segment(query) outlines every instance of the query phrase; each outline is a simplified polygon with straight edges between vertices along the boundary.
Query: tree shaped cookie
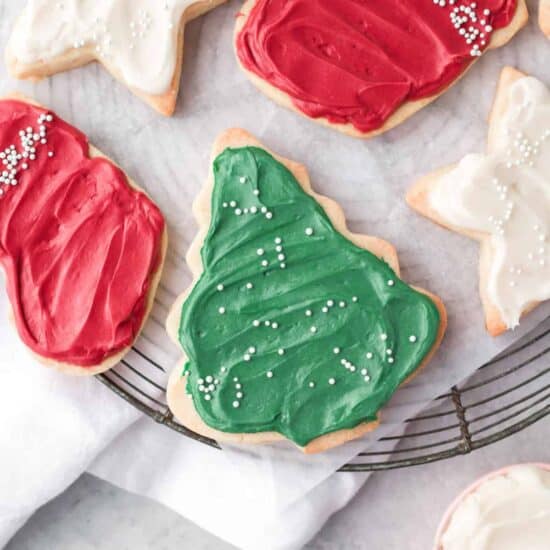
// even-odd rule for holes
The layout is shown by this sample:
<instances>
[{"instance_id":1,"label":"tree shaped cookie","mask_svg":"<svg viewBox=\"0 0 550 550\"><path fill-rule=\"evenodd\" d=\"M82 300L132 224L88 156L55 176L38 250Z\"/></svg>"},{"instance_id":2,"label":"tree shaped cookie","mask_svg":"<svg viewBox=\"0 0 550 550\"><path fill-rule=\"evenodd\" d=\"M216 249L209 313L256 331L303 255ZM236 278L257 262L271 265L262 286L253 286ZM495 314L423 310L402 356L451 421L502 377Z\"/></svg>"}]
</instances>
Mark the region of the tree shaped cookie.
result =
<instances>
[{"instance_id":1,"label":"tree shaped cookie","mask_svg":"<svg viewBox=\"0 0 550 550\"><path fill-rule=\"evenodd\" d=\"M550 38L550 0L540 0L539 13L539 20L540 26L546 36Z\"/></svg>"},{"instance_id":2,"label":"tree shaped cookie","mask_svg":"<svg viewBox=\"0 0 550 550\"><path fill-rule=\"evenodd\" d=\"M6 56L9 71L17 78L39 79L98 60L112 75L126 85L135 94L164 115L171 115L175 108L179 89L183 57L184 30L187 22L221 4L226 0L30 0L16 23L8 44Z\"/></svg>"},{"instance_id":3,"label":"tree shaped cookie","mask_svg":"<svg viewBox=\"0 0 550 550\"><path fill-rule=\"evenodd\" d=\"M479 240L481 244L480 279L480 290L488 331L494 336L518 325L521 316L550 297L550 92L542 83L511 68L505 68L502 72L490 122L487 154L470 154L456 165L440 170L424 178L413 187L407 197L409 204L419 212L446 227Z\"/></svg>"},{"instance_id":4,"label":"tree shaped cookie","mask_svg":"<svg viewBox=\"0 0 550 550\"><path fill-rule=\"evenodd\" d=\"M91 146L83 134L40 106L18 98L0 100L0 263L7 276L6 286L16 328L24 344L44 363L70 374L89 375L104 371L118 363L137 337L149 313L160 277L166 249L166 232L162 214L149 198L127 179L123 172Z\"/></svg>"},{"instance_id":5,"label":"tree shaped cookie","mask_svg":"<svg viewBox=\"0 0 550 550\"><path fill-rule=\"evenodd\" d=\"M447 322L441 300L400 280L396 253L391 245L379 239L348 232L342 211L334 202L313 192L304 167L272 155L243 130L229 130L215 142L212 176L194 206L201 230L189 253L188 262L194 274L193 286L175 303L167 323L169 333L186 354L185 366L173 371L167 397L173 413L185 426L221 441L268 442L286 437L308 452L317 452L358 437L376 427L379 411L400 385L426 364L440 342Z\"/></svg>"},{"instance_id":6,"label":"tree shaped cookie","mask_svg":"<svg viewBox=\"0 0 550 550\"><path fill-rule=\"evenodd\" d=\"M486 50L503 46L524 25L528 16L524 0L303 0L246 0L236 23L235 43L239 64L257 87L282 105L355 137L371 137L393 128L446 91Z\"/></svg>"}]
</instances>

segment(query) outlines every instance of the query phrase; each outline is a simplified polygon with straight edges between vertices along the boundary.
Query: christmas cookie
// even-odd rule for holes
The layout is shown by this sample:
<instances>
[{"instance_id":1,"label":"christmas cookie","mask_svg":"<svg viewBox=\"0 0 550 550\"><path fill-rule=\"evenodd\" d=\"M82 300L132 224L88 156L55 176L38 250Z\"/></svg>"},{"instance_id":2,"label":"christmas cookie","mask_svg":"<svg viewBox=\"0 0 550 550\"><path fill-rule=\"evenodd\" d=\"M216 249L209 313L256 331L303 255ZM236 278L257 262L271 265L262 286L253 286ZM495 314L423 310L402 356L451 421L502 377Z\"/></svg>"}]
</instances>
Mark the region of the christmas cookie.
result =
<instances>
[{"instance_id":1,"label":"christmas cookie","mask_svg":"<svg viewBox=\"0 0 550 550\"><path fill-rule=\"evenodd\" d=\"M167 238L163 216L153 202L127 178L124 173L89 143L83 134L44 108L21 98L7 98L0 101L0 246L0 263L7 276L6 285L14 323L24 344L45 364L71 374L90 375L104 371L118 363L136 339L147 318L159 280L165 255Z\"/></svg>"},{"instance_id":2,"label":"christmas cookie","mask_svg":"<svg viewBox=\"0 0 550 550\"><path fill-rule=\"evenodd\" d=\"M550 0L540 0L539 15L539 20L540 26L543 31L546 35L546 36L550 38Z\"/></svg>"},{"instance_id":3,"label":"christmas cookie","mask_svg":"<svg viewBox=\"0 0 550 550\"><path fill-rule=\"evenodd\" d=\"M246 0L236 23L235 45L239 63L255 85L280 104L355 137L371 137L393 128L446 91L486 50L501 46L510 40L526 22L528 16L524 0L354 0Z\"/></svg>"},{"instance_id":4,"label":"christmas cookie","mask_svg":"<svg viewBox=\"0 0 550 550\"><path fill-rule=\"evenodd\" d=\"M187 257L194 276L192 287L173 305L167 324L168 332L185 353L185 365L175 370L169 383L168 402L175 416L188 428L225 442L272 442L286 437L309 453L322 451L363 435L377 426L380 410L400 385L427 363L442 339L446 324L445 310L439 299L422 290L411 288L400 279L397 255L391 244L370 236L352 234L346 226L343 212L335 202L312 191L305 167L273 155L243 130L229 130L219 138L213 149L213 166L208 183L193 207L201 229Z\"/></svg>"},{"instance_id":5,"label":"christmas cookie","mask_svg":"<svg viewBox=\"0 0 550 550\"><path fill-rule=\"evenodd\" d=\"M456 165L442 169L422 179L410 191L407 198L410 205L419 212L446 227L481 241L480 279L480 290L488 331L495 336L518 325L521 316L550 296L550 92L542 83L511 68L505 68L502 73L490 122L487 154L470 154Z\"/></svg>"},{"instance_id":6,"label":"christmas cookie","mask_svg":"<svg viewBox=\"0 0 550 550\"><path fill-rule=\"evenodd\" d=\"M175 108L179 89L183 57L184 28L187 22L221 4L224 0L29 0L22 14L16 23L7 48L7 66L12 75L18 78L37 79L75 68L95 60L103 64L110 73L128 87L138 96L164 115L171 115Z\"/></svg>"}]
</instances>

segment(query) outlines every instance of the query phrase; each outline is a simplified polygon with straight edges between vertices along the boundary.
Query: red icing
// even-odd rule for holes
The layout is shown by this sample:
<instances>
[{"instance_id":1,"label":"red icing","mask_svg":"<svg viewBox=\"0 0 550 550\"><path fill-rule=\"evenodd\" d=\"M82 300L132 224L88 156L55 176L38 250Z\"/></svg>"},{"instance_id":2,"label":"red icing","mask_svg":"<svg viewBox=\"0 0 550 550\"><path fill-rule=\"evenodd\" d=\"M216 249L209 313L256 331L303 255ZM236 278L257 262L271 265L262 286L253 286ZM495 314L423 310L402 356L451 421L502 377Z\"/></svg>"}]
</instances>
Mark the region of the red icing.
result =
<instances>
[{"instance_id":1,"label":"red icing","mask_svg":"<svg viewBox=\"0 0 550 550\"><path fill-rule=\"evenodd\" d=\"M444 8L434 4L434 0L257 0L236 42L238 56L243 66L290 96L296 107L311 117L323 117L334 123L351 124L364 133L378 129L405 102L437 94L451 84L475 59L470 53L476 42L481 51L487 47L480 37L469 45L449 18L453 9L473 5L470 1L458 0L453 5L447 0ZM495 29L508 25L516 12L517 0L476 0L477 23L466 23L486 33L485 41L489 42L491 32L486 32L482 20ZM485 9L492 10L489 16L482 14Z\"/></svg>"},{"instance_id":2,"label":"red icing","mask_svg":"<svg viewBox=\"0 0 550 550\"><path fill-rule=\"evenodd\" d=\"M83 134L54 116L52 121L44 121L47 143L34 145L37 158L17 160L17 185L0 184L0 262L7 273L7 289L18 331L25 344L40 356L83 367L96 365L132 344L143 322L152 275L159 267L164 221L159 209L143 194L129 187L125 175L106 159L88 157L88 142ZM0 102L0 152L13 145L18 153L24 152L19 132L29 127L39 133L38 118L47 111L22 102L5 100Z\"/></svg>"}]
</instances>

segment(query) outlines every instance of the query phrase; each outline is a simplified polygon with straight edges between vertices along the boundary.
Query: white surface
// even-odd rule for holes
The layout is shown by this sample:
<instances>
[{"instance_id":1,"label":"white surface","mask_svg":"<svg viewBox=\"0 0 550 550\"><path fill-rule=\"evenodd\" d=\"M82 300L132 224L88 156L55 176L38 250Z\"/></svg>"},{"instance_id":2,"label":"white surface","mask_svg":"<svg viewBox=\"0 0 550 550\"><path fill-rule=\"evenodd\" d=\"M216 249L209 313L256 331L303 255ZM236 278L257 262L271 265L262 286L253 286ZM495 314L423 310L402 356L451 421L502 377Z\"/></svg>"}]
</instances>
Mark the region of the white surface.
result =
<instances>
[{"instance_id":1,"label":"white surface","mask_svg":"<svg viewBox=\"0 0 550 550\"><path fill-rule=\"evenodd\" d=\"M306 547L310 550L430 550L437 526L444 511L459 491L483 474L511 463L550 460L550 420L545 419L515 436L469 455L421 467L374 474L347 508L335 515ZM170 550L174 549L205 550L230 550L234 547L207 533L168 509L143 497L132 495L90 476L86 475L60 497L39 511L15 537L5 550L41 550L53 548L57 550Z\"/></svg>"},{"instance_id":2,"label":"white surface","mask_svg":"<svg viewBox=\"0 0 550 550\"><path fill-rule=\"evenodd\" d=\"M294 550L302 547L335 511L343 507L356 493L366 476L334 476L324 479L307 471L303 463L286 464L214 449L156 425L92 378L81 379L64 376L37 363L14 335L14 328L5 323L0 328L0 473L0 548L4 545L35 510L56 496L88 469L120 486L157 499L221 537L243 548L269 550ZM292 490L293 480L299 473L308 478L308 491ZM7 299L5 293L0 293L0 315L7 316ZM276 484L274 471L280 473Z\"/></svg>"}]
</instances>

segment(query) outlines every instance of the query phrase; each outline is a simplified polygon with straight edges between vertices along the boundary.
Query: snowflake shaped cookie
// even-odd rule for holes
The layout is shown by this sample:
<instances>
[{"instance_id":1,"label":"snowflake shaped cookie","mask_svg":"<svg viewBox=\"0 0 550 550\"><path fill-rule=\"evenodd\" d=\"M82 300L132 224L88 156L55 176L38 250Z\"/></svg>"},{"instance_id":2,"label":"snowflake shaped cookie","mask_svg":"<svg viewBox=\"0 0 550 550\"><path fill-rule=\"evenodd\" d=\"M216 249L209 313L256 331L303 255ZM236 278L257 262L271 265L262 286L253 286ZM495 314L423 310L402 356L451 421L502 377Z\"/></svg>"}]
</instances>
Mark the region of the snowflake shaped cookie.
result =
<instances>
[{"instance_id":1,"label":"snowflake shaped cookie","mask_svg":"<svg viewBox=\"0 0 550 550\"><path fill-rule=\"evenodd\" d=\"M481 241L480 289L488 331L494 336L518 325L522 315L550 297L550 91L539 81L510 68L505 68L502 73L490 122L487 154L469 154L457 164L427 176L414 186L407 196L410 205L424 215L453 230Z\"/></svg>"}]
</instances>

